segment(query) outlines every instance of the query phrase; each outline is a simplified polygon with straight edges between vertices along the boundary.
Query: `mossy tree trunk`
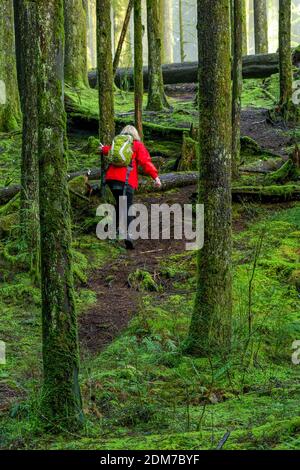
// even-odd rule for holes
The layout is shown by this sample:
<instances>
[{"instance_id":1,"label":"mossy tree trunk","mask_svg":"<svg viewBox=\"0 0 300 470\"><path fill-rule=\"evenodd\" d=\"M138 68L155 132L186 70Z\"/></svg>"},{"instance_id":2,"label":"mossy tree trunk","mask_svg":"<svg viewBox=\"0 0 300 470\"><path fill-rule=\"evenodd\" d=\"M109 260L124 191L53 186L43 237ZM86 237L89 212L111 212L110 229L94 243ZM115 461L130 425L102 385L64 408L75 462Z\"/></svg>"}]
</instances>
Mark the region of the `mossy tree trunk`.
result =
<instances>
[{"instance_id":1,"label":"mossy tree trunk","mask_svg":"<svg viewBox=\"0 0 300 470\"><path fill-rule=\"evenodd\" d=\"M78 379L79 360L78 349L77 323L74 294L72 268L70 202L66 174L67 174L65 148L66 142L66 121L63 96L64 58L64 33L63 0L44 0L38 3L38 20L39 42L41 53L38 74L39 159L40 183L41 270L42 310L44 382L43 405L43 415L54 432L60 432L64 429L77 429L82 421L81 397Z\"/></svg>"},{"instance_id":2,"label":"mossy tree trunk","mask_svg":"<svg viewBox=\"0 0 300 470\"><path fill-rule=\"evenodd\" d=\"M110 0L97 0L96 6L97 24L97 53L98 81L99 103L99 134L100 142L104 144L111 144L115 133L114 108L114 81L113 74L112 51L111 23L110 8ZM100 162L101 168L101 193L104 194L104 174L105 170L102 159Z\"/></svg>"},{"instance_id":3,"label":"mossy tree trunk","mask_svg":"<svg viewBox=\"0 0 300 470\"><path fill-rule=\"evenodd\" d=\"M20 105L17 78L16 67L15 41L14 34L14 23L13 0L1 0L0 5L0 131L4 132L17 130L19 127L21 119Z\"/></svg>"},{"instance_id":4,"label":"mossy tree trunk","mask_svg":"<svg viewBox=\"0 0 300 470\"><path fill-rule=\"evenodd\" d=\"M240 132L241 110L241 100L243 81L242 77L243 35L243 6L244 0L233 0L233 25L232 32L233 36L232 40L233 48L233 61L232 84L232 174L234 178L238 178L240 158Z\"/></svg>"},{"instance_id":5,"label":"mossy tree trunk","mask_svg":"<svg viewBox=\"0 0 300 470\"><path fill-rule=\"evenodd\" d=\"M115 131L114 112L113 79L112 52L111 31L110 0L97 0L97 46L98 68L99 109L100 110L99 121L99 127L100 141L106 144L110 144L113 140Z\"/></svg>"},{"instance_id":6,"label":"mossy tree trunk","mask_svg":"<svg viewBox=\"0 0 300 470\"><path fill-rule=\"evenodd\" d=\"M184 37L183 18L183 9L182 0L179 0L179 31L180 49L180 59L182 63L183 63L185 59L184 44Z\"/></svg>"},{"instance_id":7,"label":"mossy tree trunk","mask_svg":"<svg viewBox=\"0 0 300 470\"><path fill-rule=\"evenodd\" d=\"M83 0L64 0L64 17L65 39L65 82L72 87L81 88L88 86L87 61L87 22L86 11L84 5Z\"/></svg>"},{"instance_id":8,"label":"mossy tree trunk","mask_svg":"<svg viewBox=\"0 0 300 470\"><path fill-rule=\"evenodd\" d=\"M247 36L248 32L247 23L247 0L242 0L242 14L241 12L242 18L242 53L243 55L247 55L248 53L248 43Z\"/></svg>"},{"instance_id":9,"label":"mossy tree trunk","mask_svg":"<svg viewBox=\"0 0 300 470\"><path fill-rule=\"evenodd\" d=\"M148 42L148 62L149 76L148 99L147 110L160 111L169 106L164 91L161 61L161 43L160 30L159 7L158 0L147 0L147 20Z\"/></svg>"},{"instance_id":10,"label":"mossy tree trunk","mask_svg":"<svg viewBox=\"0 0 300 470\"><path fill-rule=\"evenodd\" d=\"M199 141L200 145L199 202L204 204L204 246L198 255L198 266L197 289L194 307L187 344L187 351L198 356L223 353L228 350L230 344L231 328L232 293L231 256L231 148L232 144L231 127L231 95L230 30L230 0L219 0L215 3L208 0L198 0L199 108Z\"/></svg>"},{"instance_id":11,"label":"mossy tree trunk","mask_svg":"<svg viewBox=\"0 0 300 470\"><path fill-rule=\"evenodd\" d=\"M135 104L135 125L142 139L143 133L142 115L143 107L143 37L142 14L142 7L141 0L134 0L134 82Z\"/></svg>"},{"instance_id":12,"label":"mossy tree trunk","mask_svg":"<svg viewBox=\"0 0 300 470\"><path fill-rule=\"evenodd\" d=\"M291 0L279 0L279 60L280 82L280 101L279 105L281 113L285 119L289 119L299 113L292 101L293 85L293 75L291 53Z\"/></svg>"},{"instance_id":13,"label":"mossy tree trunk","mask_svg":"<svg viewBox=\"0 0 300 470\"><path fill-rule=\"evenodd\" d=\"M23 117L22 151L21 162L21 181L20 204L20 224L23 238L29 257L29 263L30 271L34 279L38 278L39 272L40 249L39 224L39 178L38 155L38 126L37 93L38 49L37 20L37 10L36 3L31 0L14 0L15 23L18 77L19 87Z\"/></svg>"},{"instance_id":14,"label":"mossy tree trunk","mask_svg":"<svg viewBox=\"0 0 300 470\"><path fill-rule=\"evenodd\" d=\"M254 0L254 20L255 42L255 54L268 53L268 30L267 9L266 0Z\"/></svg>"}]
</instances>

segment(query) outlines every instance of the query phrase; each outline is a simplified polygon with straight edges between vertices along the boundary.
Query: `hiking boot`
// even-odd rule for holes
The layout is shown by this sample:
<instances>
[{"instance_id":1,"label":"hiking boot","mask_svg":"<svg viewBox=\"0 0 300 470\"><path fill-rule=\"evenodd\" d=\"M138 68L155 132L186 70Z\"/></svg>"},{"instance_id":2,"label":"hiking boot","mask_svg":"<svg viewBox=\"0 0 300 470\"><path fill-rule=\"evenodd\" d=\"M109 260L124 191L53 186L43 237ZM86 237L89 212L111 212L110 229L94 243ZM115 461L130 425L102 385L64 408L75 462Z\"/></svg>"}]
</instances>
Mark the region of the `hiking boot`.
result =
<instances>
[{"instance_id":1,"label":"hiking boot","mask_svg":"<svg viewBox=\"0 0 300 470\"><path fill-rule=\"evenodd\" d=\"M134 249L134 245L133 241L129 238L127 239L125 239L125 246L127 250L132 250Z\"/></svg>"}]
</instances>

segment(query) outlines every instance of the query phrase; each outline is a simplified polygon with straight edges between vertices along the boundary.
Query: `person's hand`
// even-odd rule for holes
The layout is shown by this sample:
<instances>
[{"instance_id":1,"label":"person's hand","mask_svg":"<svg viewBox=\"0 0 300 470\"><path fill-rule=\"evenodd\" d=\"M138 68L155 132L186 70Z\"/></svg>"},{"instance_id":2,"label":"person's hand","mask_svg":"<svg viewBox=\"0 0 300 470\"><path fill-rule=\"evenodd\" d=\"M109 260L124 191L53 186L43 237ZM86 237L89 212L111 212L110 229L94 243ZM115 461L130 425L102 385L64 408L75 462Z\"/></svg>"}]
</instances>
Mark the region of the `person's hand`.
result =
<instances>
[{"instance_id":1,"label":"person's hand","mask_svg":"<svg viewBox=\"0 0 300 470\"><path fill-rule=\"evenodd\" d=\"M160 188L162 185L161 181L159 177L156 177L154 182L155 186L155 187Z\"/></svg>"},{"instance_id":2,"label":"person's hand","mask_svg":"<svg viewBox=\"0 0 300 470\"><path fill-rule=\"evenodd\" d=\"M101 154L104 146L100 141L99 147L99 151Z\"/></svg>"}]
</instances>

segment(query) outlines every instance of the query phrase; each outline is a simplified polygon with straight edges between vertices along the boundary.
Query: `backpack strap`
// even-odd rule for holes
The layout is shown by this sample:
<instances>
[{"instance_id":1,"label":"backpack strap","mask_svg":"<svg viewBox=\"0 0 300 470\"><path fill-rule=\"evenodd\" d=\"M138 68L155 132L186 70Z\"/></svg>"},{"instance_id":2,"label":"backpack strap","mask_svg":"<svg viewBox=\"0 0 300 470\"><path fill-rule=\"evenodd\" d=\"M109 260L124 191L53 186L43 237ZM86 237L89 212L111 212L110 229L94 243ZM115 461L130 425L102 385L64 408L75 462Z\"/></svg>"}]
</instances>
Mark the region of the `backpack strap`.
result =
<instances>
[{"instance_id":1,"label":"backpack strap","mask_svg":"<svg viewBox=\"0 0 300 470\"><path fill-rule=\"evenodd\" d=\"M123 196L125 196L126 195L129 182L129 177L131 172L133 168L133 159L132 159L129 166L128 165L126 175L125 182L123 190Z\"/></svg>"}]
</instances>

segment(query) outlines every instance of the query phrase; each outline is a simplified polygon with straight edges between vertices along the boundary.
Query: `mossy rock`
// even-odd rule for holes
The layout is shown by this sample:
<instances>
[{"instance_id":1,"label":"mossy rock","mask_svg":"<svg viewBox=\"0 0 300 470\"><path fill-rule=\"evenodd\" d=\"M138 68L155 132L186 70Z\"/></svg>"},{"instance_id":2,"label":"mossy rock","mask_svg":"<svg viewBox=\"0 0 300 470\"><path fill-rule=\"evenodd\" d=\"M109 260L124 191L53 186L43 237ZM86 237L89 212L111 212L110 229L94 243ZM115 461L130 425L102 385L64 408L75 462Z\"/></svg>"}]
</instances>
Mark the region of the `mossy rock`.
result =
<instances>
[{"instance_id":1,"label":"mossy rock","mask_svg":"<svg viewBox=\"0 0 300 470\"><path fill-rule=\"evenodd\" d=\"M0 238L4 238L11 234L12 231L19 221L19 214L18 212L14 212L4 216L0 216Z\"/></svg>"},{"instance_id":2,"label":"mossy rock","mask_svg":"<svg viewBox=\"0 0 300 470\"><path fill-rule=\"evenodd\" d=\"M139 269L129 275L128 278L128 282L130 286L136 290L141 291L158 291L160 290L160 286L156 283L151 274L147 271L141 270Z\"/></svg>"}]
</instances>

